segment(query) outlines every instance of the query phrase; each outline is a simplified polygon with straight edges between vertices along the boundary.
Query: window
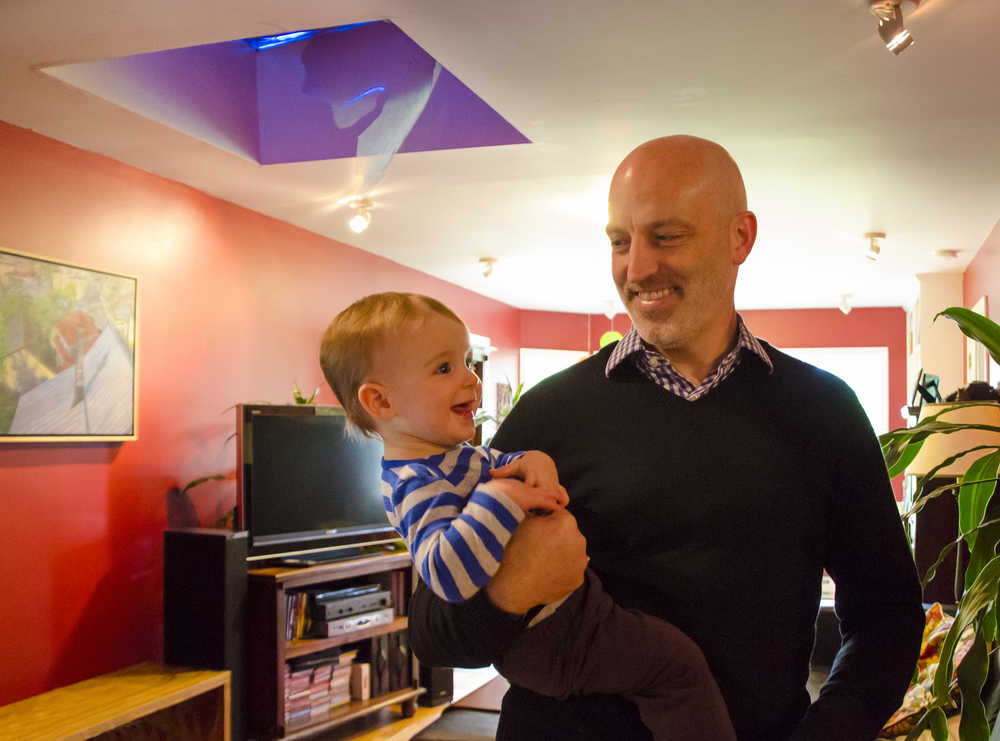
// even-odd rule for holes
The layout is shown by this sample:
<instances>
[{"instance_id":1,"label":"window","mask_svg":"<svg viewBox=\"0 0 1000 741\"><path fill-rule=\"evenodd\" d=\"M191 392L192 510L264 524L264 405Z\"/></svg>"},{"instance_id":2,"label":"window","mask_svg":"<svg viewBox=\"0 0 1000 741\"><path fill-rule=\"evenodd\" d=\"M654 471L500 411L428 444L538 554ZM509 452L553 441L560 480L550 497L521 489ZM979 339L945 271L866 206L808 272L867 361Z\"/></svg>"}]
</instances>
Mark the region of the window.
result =
<instances>
[{"instance_id":1,"label":"window","mask_svg":"<svg viewBox=\"0 0 1000 741\"><path fill-rule=\"evenodd\" d=\"M888 347L842 347L838 348L780 348L783 352L829 372L841 378L852 388L869 418L876 434L882 434L889 431L889 392Z\"/></svg>"}]
</instances>

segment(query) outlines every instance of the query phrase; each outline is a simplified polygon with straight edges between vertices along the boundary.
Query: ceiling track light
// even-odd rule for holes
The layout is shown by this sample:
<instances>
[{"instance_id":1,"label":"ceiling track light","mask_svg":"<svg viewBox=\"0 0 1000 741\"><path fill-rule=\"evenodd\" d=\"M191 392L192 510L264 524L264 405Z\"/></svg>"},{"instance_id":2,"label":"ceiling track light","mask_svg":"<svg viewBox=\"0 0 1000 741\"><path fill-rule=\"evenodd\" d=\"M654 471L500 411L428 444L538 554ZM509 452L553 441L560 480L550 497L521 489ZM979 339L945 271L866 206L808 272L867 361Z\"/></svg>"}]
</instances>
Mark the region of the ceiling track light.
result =
<instances>
[{"instance_id":1,"label":"ceiling track light","mask_svg":"<svg viewBox=\"0 0 1000 741\"><path fill-rule=\"evenodd\" d=\"M498 262L498 258L492 257L480 257L478 261L482 267L482 273L483 277L488 277L493 273L494 265Z\"/></svg>"},{"instance_id":2,"label":"ceiling track light","mask_svg":"<svg viewBox=\"0 0 1000 741\"><path fill-rule=\"evenodd\" d=\"M888 50L896 56L913 44L913 37L903 24L903 17L900 5L901 0L869 0L870 11L878 20L878 34Z\"/></svg>"},{"instance_id":3,"label":"ceiling track light","mask_svg":"<svg viewBox=\"0 0 1000 741\"><path fill-rule=\"evenodd\" d=\"M868 247L865 253L865 258L872 262L877 262L880 256L880 242L887 235L883 232L869 232L862 235L870 241Z\"/></svg>"},{"instance_id":4,"label":"ceiling track light","mask_svg":"<svg viewBox=\"0 0 1000 741\"><path fill-rule=\"evenodd\" d=\"M365 231L371 223L371 215L370 211L373 206L372 201L366 197L362 197L351 200L348 205L354 210L354 214L350 219L348 223L349 228L354 232L359 234Z\"/></svg>"}]
</instances>

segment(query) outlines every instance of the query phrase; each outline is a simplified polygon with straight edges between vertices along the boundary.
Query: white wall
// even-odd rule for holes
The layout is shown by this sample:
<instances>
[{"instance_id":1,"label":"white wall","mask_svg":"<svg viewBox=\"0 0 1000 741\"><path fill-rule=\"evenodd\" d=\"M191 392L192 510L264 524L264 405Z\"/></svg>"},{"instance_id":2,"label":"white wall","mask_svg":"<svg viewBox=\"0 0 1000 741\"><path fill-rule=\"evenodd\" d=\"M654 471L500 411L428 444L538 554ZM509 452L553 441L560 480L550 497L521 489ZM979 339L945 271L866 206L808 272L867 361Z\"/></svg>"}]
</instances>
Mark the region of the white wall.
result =
<instances>
[{"instance_id":1,"label":"white wall","mask_svg":"<svg viewBox=\"0 0 1000 741\"><path fill-rule=\"evenodd\" d=\"M935 315L947 307L963 305L963 283L961 274L921 274L917 276L920 286L920 294L916 314L914 350L920 360L920 366L924 371L941 377L939 386L942 398L965 385L965 357L964 336L953 321L944 317L934 322Z\"/></svg>"}]
</instances>

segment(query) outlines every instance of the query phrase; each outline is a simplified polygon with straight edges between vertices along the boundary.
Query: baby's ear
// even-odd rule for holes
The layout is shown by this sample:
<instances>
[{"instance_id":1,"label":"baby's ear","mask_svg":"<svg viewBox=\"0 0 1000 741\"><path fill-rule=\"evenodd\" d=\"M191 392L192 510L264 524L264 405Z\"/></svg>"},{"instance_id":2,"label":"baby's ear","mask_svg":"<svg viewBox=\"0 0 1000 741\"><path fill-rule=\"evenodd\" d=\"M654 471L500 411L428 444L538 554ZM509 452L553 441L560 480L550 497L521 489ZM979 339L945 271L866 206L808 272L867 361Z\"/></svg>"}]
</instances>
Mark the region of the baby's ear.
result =
<instances>
[{"instance_id":1,"label":"baby's ear","mask_svg":"<svg viewBox=\"0 0 1000 741\"><path fill-rule=\"evenodd\" d=\"M372 382L366 382L360 386L357 393L358 399L363 408L374 420L386 420L394 417L395 413L386 388L380 384Z\"/></svg>"}]
</instances>

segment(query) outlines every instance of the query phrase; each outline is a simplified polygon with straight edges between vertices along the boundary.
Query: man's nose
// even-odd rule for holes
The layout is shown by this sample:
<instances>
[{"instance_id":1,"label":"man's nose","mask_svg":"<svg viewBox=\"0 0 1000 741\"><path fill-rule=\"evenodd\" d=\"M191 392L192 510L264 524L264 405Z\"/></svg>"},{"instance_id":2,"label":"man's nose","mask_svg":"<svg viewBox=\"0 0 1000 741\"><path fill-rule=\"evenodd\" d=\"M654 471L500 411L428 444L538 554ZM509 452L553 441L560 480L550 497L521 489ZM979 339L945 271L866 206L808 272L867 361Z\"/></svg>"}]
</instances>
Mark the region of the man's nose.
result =
<instances>
[{"instance_id":1,"label":"man's nose","mask_svg":"<svg viewBox=\"0 0 1000 741\"><path fill-rule=\"evenodd\" d=\"M658 272L658 262L656 253L646 239L641 236L637 236L632 240L629 248L626 280L630 283L639 283Z\"/></svg>"}]
</instances>

